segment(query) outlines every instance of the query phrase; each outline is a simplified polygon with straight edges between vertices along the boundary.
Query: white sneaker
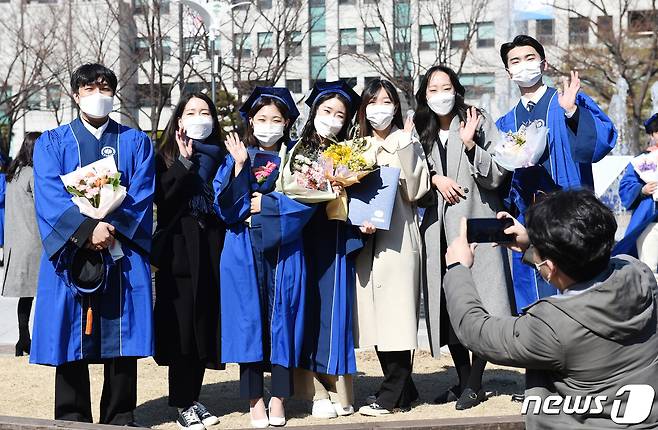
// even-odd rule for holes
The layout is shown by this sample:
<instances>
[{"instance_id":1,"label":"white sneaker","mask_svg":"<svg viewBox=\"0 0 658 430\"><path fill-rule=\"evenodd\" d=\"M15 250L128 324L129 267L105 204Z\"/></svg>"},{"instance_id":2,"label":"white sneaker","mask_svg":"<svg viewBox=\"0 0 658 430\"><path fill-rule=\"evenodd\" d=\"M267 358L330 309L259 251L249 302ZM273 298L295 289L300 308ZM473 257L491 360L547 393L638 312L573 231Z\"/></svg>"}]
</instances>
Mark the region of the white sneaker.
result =
<instances>
[{"instance_id":1,"label":"white sneaker","mask_svg":"<svg viewBox=\"0 0 658 430\"><path fill-rule=\"evenodd\" d=\"M333 404L330 399L321 399L313 402L312 412L312 416L316 418L328 419L337 417L337 413L335 408Z\"/></svg>"},{"instance_id":2,"label":"white sneaker","mask_svg":"<svg viewBox=\"0 0 658 430\"><path fill-rule=\"evenodd\" d=\"M286 422L285 411L283 416L273 416L271 410L271 403L272 399L270 398L268 405L269 425L276 427L280 427L285 426Z\"/></svg>"},{"instance_id":3,"label":"white sneaker","mask_svg":"<svg viewBox=\"0 0 658 430\"><path fill-rule=\"evenodd\" d=\"M340 402L334 402L333 405L335 409L337 416L346 416L354 414L354 410L353 405L348 405L347 407L343 407Z\"/></svg>"},{"instance_id":4,"label":"white sneaker","mask_svg":"<svg viewBox=\"0 0 658 430\"><path fill-rule=\"evenodd\" d=\"M362 415L376 417L391 414L391 411L387 410L376 403L373 403L369 405L363 406L359 409L359 413Z\"/></svg>"},{"instance_id":5,"label":"white sneaker","mask_svg":"<svg viewBox=\"0 0 658 430\"><path fill-rule=\"evenodd\" d=\"M267 416L267 410L264 418L256 419L253 416L253 412L255 408L251 407L250 408L250 422L252 427L255 428L265 428L269 427L269 420Z\"/></svg>"}]
</instances>

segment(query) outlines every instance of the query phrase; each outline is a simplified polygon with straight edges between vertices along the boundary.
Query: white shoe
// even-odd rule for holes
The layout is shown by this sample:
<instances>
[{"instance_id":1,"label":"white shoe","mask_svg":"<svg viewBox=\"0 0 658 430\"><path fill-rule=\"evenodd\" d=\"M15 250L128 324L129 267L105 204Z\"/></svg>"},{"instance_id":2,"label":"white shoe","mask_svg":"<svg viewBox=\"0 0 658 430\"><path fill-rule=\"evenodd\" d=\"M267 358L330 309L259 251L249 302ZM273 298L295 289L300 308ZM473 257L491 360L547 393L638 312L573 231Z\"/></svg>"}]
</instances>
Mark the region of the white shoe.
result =
<instances>
[{"instance_id":1,"label":"white shoe","mask_svg":"<svg viewBox=\"0 0 658 430\"><path fill-rule=\"evenodd\" d=\"M254 408L250 406L250 416L251 426L254 428L267 428L269 425L269 420L267 416L267 411L265 418L255 419L253 418L253 414Z\"/></svg>"},{"instance_id":2,"label":"white shoe","mask_svg":"<svg viewBox=\"0 0 658 430\"><path fill-rule=\"evenodd\" d=\"M359 409L359 413L362 415L376 417L391 414L391 411L387 410L376 403L373 403L369 405L363 406Z\"/></svg>"},{"instance_id":3,"label":"white shoe","mask_svg":"<svg viewBox=\"0 0 658 430\"><path fill-rule=\"evenodd\" d=\"M280 427L285 426L286 422L285 411L284 409L284 416L273 416L271 412L271 403L272 399L270 397L270 401L268 403L269 421L269 425L276 427Z\"/></svg>"},{"instance_id":4,"label":"white shoe","mask_svg":"<svg viewBox=\"0 0 658 430\"><path fill-rule=\"evenodd\" d=\"M353 405L348 405L347 407L343 407L341 403L337 402L334 402L333 405L336 412L337 416L346 416L354 414L354 410Z\"/></svg>"},{"instance_id":5,"label":"white shoe","mask_svg":"<svg viewBox=\"0 0 658 430\"><path fill-rule=\"evenodd\" d=\"M337 414L336 410L333 404L330 399L321 399L313 402L312 412L312 416L316 418L321 418L325 419L336 418Z\"/></svg>"}]
</instances>

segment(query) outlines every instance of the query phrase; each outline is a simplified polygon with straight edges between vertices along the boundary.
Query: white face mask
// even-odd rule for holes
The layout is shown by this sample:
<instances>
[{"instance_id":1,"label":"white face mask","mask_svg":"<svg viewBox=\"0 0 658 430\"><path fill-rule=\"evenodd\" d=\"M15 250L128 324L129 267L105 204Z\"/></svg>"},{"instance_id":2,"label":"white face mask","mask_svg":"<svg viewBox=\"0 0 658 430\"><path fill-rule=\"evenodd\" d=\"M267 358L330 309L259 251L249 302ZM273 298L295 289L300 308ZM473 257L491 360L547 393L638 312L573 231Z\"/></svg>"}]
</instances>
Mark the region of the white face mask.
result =
<instances>
[{"instance_id":1,"label":"white face mask","mask_svg":"<svg viewBox=\"0 0 658 430\"><path fill-rule=\"evenodd\" d=\"M212 117L203 115L196 115L192 116L186 117L181 121L187 137L196 140L204 140L213 132L213 122Z\"/></svg>"},{"instance_id":2,"label":"white face mask","mask_svg":"<svg viewBox=\"0 0 658 430\"><path fill-rule=\"evenodd\" d=\"M79 98L79 109L89 117L99 119L104 118L109 115L113 108L113 97L104 95L98 92Z\"/></svg>"},{"instance_id":3,"label":"white face mask","mask_svg":"<svg viewBox=\"0 0 658 430\"><path fill-rule=\"evenodd\" d=\"M369 122L374 129L379 131L387 129L393 121L395 111L395 107L391 105L383 105L371 104L366 107L366 117Z\"/></svg>"},{"instance_id":4,"label":"white face mask","mask_svg":"<svg viewBox=\"0 0 658 430\"><path fill-rule=\"evenodd\" d=\"M323 115L321 116L316 116L314 120L314 126L316 131L322 138L326 138L332 136L336 136L341 130L343 126L344 122L340 119L333 116L327 115Z\"/></svg>"},{"instance_id":5,"label":"white face mask","mask_svg":"<svg viewBox=\"0 0 658 430\"><path fill-rule=\"evenodd\" d=\"M526 88L534 86L542 77L541 67L542 63L541 61L525 61L510 66L509 71L511 75L511 79L521 87Z\"/></svg>"},{"instance_id":6,"label":"white face mask","mask_svg":"<svg viewBox=\"0 0 658 430\"><path fill-rule=\"evenodd\" d=\"M443 116L449 114L452 110L455 104L455 93L445 92L439 92L431 97L427 102L431 110L438 115Z\"/></svg>"},{"instance_id":7,"label":"white face mask","mask_svg":"<svg viewBox=\"0 0 658 430\"><path fill-rule=\"evenodd\" d=\"M253 134L256 139L260 142L262 146L266 147L270 147L280 140L284 135L284 124L257 124L253 126Z\"/></svg>"}]
</instances>

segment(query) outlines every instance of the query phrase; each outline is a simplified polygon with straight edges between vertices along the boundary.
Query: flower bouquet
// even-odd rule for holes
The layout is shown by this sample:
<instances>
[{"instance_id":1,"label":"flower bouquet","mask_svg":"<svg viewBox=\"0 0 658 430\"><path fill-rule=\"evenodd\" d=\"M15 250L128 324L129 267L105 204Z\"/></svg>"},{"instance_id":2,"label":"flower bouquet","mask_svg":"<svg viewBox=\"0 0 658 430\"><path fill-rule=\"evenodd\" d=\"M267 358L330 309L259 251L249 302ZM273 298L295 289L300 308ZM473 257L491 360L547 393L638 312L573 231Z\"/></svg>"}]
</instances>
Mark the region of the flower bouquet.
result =
<instances>
[{"instance_id":1,"label":"flower bouquet","mask_svg":"<svg viewBox=\"0 0 658 430\"><path fill-rule=\"evenodd\" d=\"M658 151L653 151L648 153L642 154L632 159L631 162L640 179L646 183L654 182L658 182ZM653 200L658 202L658 192L653 194Z\"/></svg>"},{"instance_id":2,"label":"flower bouquet","mask_svg":"<svg viewBox=\"0 0 658 430\"><path fill-rule=\"evenodd\" d=\"M278 188L290 198L294 199L303 203L318 203L333 200L337 197L325 175L325 170L320 159L320 151L302 143L298 143L292 149L288 157L278 184Z\"/></svg>"},{"instance_id":3,"label":"flower bouquet","mask_svg":"<svg viewBox=\"0 0 658 430\"><path fill-rule=\"evenodd\" d=\"M278 153L267 151L250 151L251 169L251 191L263 194L267 194L275 189L277 179L279 175L279 166L281 163L281 159Z\"/></svg>"},{"instance_id":4,"label":"flower bouquet","mask_svg":"<svg viewBox=\"0 0 658 430\"><path fill-rule=\"evenodd\" d=\"M528 124L524 124L515 132L510 131L506 132L500 131L499 137L494 152L494 158L497 164L509 171L513 171L518 168L524 168L536 165L539 160L546 150L548 129L541 121L536 120Z\"/></svg>"},{"instance_id":5,"label":"flower bouquet","mask_svg":"<svg viewBox=\"0 0 658 430\"><path fill-rule=\"evenodd\" d=\"M71 201L79 208L81 214L94 219L102 220L121 205L127 194L126 188L120 184L121 174L118 170L113 157L106 157L60 177L68 193L72 195ZM119 242L115 241L113 247L109 250L115 261L123 256Z\"/></svg>"}]
</instances>

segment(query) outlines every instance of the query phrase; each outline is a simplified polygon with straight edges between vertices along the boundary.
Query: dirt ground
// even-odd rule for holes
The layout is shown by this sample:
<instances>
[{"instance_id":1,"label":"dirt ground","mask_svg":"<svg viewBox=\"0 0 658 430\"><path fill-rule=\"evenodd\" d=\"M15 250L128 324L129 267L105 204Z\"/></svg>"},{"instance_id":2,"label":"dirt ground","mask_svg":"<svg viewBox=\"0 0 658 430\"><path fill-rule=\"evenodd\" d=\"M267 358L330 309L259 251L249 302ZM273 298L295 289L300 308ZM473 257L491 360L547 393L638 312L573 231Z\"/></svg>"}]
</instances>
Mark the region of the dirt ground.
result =
<instances>
[{"instance_id":1,"label":"dirt ground","mask_svg":"<svg viewBox=\"0 0 658 430\"><path fill-rule=\"evenodd\" d=\"M456 375L449 355L442 356L440 360L433 359L427 352L417 352L414 367L414 379L421 396L421 402L409 412L394 414L379 418L364 417L358 414L329 420L318 420L309 416L309 403L291 400L286 405L289 426L299 426L328 423L336 424L380 420L405 420L476 416L511 415L520 413L520 404L511 402L510 395L523 390L524 380L522 371L505 367L489 365L484 375L484 388L494 393L491 398L477 407L466 411L456 411L453 403L441 406L428 404L437 394L456 383ZM54 369L42 366L29 365L26 357L18 358L3 354L0 362L0 415L7 415L49 419L53 417ZM221 418L221 423L212 429L249 427L248 404L239 398L239 374L237 365L229 365L225 371L207 371L200 401ZM167 369L156 365L152 359L139 360L138 371L138 405L135 418L140 424L160 429L175 429L176 412L167 405ZM366 396L375 392L381 380L381 370L375 354L369 351L360 351L357 355L359 373L355 379L356 408L362 405ZM102 380L102 366L91 366L92 398L94 405L94 418L98 418L98 409Z\"/></svg>"}]
</instances>

